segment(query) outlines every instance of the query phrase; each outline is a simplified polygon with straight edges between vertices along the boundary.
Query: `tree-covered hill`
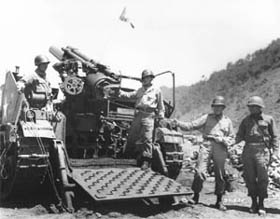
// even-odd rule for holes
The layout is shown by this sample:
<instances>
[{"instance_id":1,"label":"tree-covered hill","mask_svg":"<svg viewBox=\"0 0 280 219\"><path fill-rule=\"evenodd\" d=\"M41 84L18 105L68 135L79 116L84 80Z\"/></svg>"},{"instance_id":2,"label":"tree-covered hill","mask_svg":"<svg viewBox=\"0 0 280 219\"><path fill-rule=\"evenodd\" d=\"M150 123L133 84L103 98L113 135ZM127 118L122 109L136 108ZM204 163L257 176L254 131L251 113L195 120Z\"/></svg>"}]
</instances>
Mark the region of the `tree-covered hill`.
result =
<instances>
[{"instance_id":1,"label":"tree-covered hill","mask_svg":"<svg viewBox=\"0 0 280 219\"><path fill-rule=\"evenodd\" d=\"M258 95L264 98L266 107L264 111L269 114L272 114L276 120L278 127L280 127L280 44L280 39L278 39L273 41L265 48L248 55L244 58L238 60L234 63L228 63L226 69L215 72L213 72L208 80L199 82L193 85L176 87L176 109L174 116L180 119L187 121L196 117L211 110L210 106L212 98L216 95L223 95L227 101L227 106L225 113L231 118L236 129L242 118L248 113L246 105L249 97L253 95ZM171 90L163 87L163 95L170 99Z\"/></svg>"}]
</instances>

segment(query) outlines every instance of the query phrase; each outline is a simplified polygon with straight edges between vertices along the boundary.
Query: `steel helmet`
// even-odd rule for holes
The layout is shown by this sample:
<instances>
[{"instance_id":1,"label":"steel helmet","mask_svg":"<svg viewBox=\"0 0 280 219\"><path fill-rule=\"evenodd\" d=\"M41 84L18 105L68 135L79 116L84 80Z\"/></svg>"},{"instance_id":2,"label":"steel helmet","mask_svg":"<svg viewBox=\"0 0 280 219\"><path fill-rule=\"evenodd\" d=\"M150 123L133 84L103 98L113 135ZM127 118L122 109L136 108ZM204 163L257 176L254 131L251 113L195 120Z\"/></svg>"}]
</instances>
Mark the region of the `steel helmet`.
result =
<instances>
[{"instance_id":1,"label":"steel helmet","mask_svg":"<svg viewBox=\"0 0 280 219\"><path fill-rule=\"evenodd\" d=\"M50 62L47 56L43 55L37 55L34 60L35 67L36 66L37 66L43 63L50 63Z\"/></svg>"},{"instance_id":2,"label":"steel helmet","mask_svg":"<svg viewBox=\"0 0 280 219\"><path fill-rule=\"evenodd\" d=\"M142 80L146 77L150 77L149 76L153 78L155 77L153 72L150 70L146 69L142 71L142 75L141 78Z\"/></svg>"},{"instance_id":3,"label":"steel helmet","mask_svg":"<svg viewBox=\"0 0 280 219\"><path fill-rule=\"evenodd\" d=\"M216 96L213 100L211 106L222 106L226 107L225 102L225 100L223 96Z\"/></svg>"},{"instance_id":4,"label":"steel helmet","mask_svg":"<svg viewBox=\"0 0 280 219\"><path fill-rule=\"evenodd\" d=\"M258 106L262 108L264 108L264 102L262 98L258 96L254 96L250 97L248 101L247 106Z\"/></svg>"}]
</instances>

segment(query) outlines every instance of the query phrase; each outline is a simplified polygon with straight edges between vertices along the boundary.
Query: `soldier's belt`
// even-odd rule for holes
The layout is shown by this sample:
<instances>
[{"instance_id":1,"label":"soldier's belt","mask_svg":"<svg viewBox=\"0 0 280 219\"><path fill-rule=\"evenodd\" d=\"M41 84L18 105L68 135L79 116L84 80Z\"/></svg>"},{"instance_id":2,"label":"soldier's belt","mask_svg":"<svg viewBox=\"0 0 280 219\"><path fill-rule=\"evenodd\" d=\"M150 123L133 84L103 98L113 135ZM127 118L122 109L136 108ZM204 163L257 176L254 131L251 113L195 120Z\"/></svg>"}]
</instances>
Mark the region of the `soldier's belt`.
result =
<instances>
[{"instance_id":1,"label":"soldier's belt","mask_svg":"<svg viewBox=\"0 0 280 219\"><path fill-rule=\"evenodd\" d=\"M246 143L246 145L251 146L252 146L259 147L257 146L265 147L266 146L264 142L260 142L256 143Z\"/></svg>"},{"instance_id":2,"label":"soldier's belt","mask_svg":"<svg viewBox=\"0 0 280 219\"><path fill-rule=\"evenodd\" d=\"M214 138L208 137L203 137L204 141L215 141Z\"/></svg>"},{"instance_id":3,"label":"soldier's belt","mask_svg":"<svg viewBox=\"0 0 280 219\"><path fill-rule=\"evenodd\" d=\"M150 113L155 113L155 109L151 108L144 109L140 108L136 108L135 113L142 112L143 113L147 113L152 114Z\"/></svg>"}]
</instances>

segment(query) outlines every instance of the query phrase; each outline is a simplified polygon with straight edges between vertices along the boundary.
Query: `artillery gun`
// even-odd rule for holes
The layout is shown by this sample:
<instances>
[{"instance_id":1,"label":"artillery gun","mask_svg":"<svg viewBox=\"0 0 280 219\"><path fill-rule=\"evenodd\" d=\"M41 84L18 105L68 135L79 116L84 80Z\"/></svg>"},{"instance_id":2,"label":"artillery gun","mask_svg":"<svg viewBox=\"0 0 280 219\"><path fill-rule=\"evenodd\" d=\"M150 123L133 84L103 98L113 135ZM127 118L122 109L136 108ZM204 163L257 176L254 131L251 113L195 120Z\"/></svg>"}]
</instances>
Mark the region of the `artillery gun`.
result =
<instances>
[{"instance_id":1,"label":"artillery gun","mask_svg":"<svg viewBox=\"0 0 280 219\"><path fill-rule=\"evenodd\" d=\"M28 187L33 190L35 185L40 187L45 181L51 184L59 203L64 206L70 211L74 211L75 199L83 191L96 201L107 201L133 199L164 198L176 195L191 195L189 188L185 188L175 181L182 167L183 155L182 149L183 135L170 127L168 122L156 123L154 134L154 146L152 171L145 171L140 169L135 158L126 156L124 152L127 142L127 136L133 117L135 100L107 96L103 89L108 87L118 90L133 91L120 85L123 78L140 81L139 78L115 74L107 67L87 57L78 50L71 47L62 48L50 47L49 51L60 61L52 67L58 72L62 82L60 87L66 97L61 101L52 100L55 106L55 111L49 112L38 106L45 100L44 94L33 94L30 99L25 95L17 91L16 82L18 78L17 73L7 72L5 83L2 87L0 138L0 199L4 200L10 197L14 192ZM175 97L173 94L173 104L165 100L165 117L170 118L175 106ZM168 71L157 75L169 73L173 76L173 92L175 83L174 74Z\"/></svg>"}]
</instances>

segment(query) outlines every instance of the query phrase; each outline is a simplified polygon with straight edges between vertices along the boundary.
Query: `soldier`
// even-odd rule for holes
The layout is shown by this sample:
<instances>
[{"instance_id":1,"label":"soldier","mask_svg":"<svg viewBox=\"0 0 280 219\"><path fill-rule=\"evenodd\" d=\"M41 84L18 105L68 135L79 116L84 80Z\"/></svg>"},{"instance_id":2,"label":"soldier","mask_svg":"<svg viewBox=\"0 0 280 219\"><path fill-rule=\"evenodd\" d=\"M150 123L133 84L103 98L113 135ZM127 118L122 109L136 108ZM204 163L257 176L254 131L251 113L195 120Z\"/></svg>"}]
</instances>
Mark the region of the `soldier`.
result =
<instances>
[{"instance_id":1,"label":"soldier","mask_svg":"<svg viewBox=\"0 0 280 219\"><path fill-rule=\"evenodd\" d=\"M121 91L118 95L120 97L132 98L136 98L135 108L135 114L134 119L130 128L128 136L126 149L125 153L138 159L139 164L143 170L151 167L152 152L153 146L152 144L153 138L154 121L156 114L160 118L164 118L164 107L162 95L160 89L156 88L152 83L155 76L151 70L146 69L142 73L141 79L142 87L135 91L131 92L125 92Z\"/></svg>"},{"instance_id":2,"label":"soldier","mask_svg":"<svg viewBox=\"0 0 280 219\"><path fill-rule=\"evenodd\" d=\"M205 115L193 121L189 122L182 122L175 120L173 125L176 125L185 131L195 130L200 129L203 135L204 140L202 145L200 145L198 160L196 166L196 171L192 185L192 189L194 192L192 203L197 204L199 200L199 194L203 187L203 183L206 179L207 170L209 165L210 159L212 159L214 163L215 183L215 194L217 195L217 199L215 207L221 210L225 211L226 207L223 202L222 197L225 191L225 162L228 155L228 147L234 143L234 135L232 123L230 119L222 113L226 107L224 97L220 96L216 96L213 100L211 105L213 112Z\"/></svg>"},{"instance_id":3,"label":"soldier","mask_svg":"<svg viewBox=\"0 0 280 219\"><path fill-rule=\"evenodd\" d=\"M56 135L56 139L65 141L65 137L64 128L66 125L66 118L62 112L55 111L53 106L52 93L52 89L50 83L46 78L46 71L50 62L47 56L41 55L37 55L34 60L34 63L36 67L35 72L22 78L17 81L17 85L19 92L23 92L28 102L30 107L41 109L47 111L49 119L52 123ZM56 104L62 103L61 101L57 101Z\"/></svg>"},{"instance_id":4,"label":"soldier","mask_svg":"<svg viewBox=\"0 0 280 219\"><path fill-rule=\"evenodd\" d=\"M278 151L279 148L278 143L278 138L276 129L275 122L272 116L266 115L261 112L264 107L263 99L258 96L252 96L249 100L247 105L251 114L244 118L241 123L236 137L236 143L245 140L245 146L243 150L242 159L244 167L244 177L245 181L248 191L248 196L250 196L252 200L252 204L249 210L252 213L258 213L261 215L265 215L266 213L264 206L264 199L268 197L267 191L268 183L268 173L267 171L269 159L269 149L273 149L273 154L271 159L277 159Z\"/></svg>"},{"instance_id":5,"label":"soldier","mask_svg":"<svg viewBox=\"0 0 280 219\"><path fill-rule=\"evenodd\" d=\"M18 90L22 92L24 92L25 96L29 103L31 107L41 108L46 107L47 111L52 111L52 106L51 102L52 90L49 82L47 81L46 76L46 71L50 62L48 58L43 55L39 55L35 57L34 62L37 67L35 71L35 73L26 76L22 78L17 82Z\"/></svg>"}]
</instances>

